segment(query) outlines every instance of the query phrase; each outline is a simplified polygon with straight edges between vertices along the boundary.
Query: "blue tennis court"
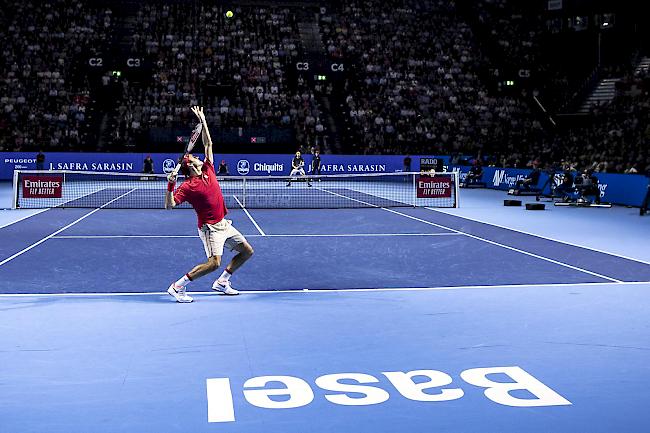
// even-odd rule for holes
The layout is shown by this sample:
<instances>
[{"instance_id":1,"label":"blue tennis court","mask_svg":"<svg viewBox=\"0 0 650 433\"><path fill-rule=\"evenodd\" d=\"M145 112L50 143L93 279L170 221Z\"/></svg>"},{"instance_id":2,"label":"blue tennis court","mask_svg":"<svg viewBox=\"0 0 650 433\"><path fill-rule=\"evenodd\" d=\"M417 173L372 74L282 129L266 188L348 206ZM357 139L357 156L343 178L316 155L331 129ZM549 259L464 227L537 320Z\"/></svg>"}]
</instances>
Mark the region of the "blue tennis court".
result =
<instances>
[{"instance_id":1,"label":"blue tennis court","mask_svg":"<svg viewBox=\"0 0 650 433\"><path fill-rule=\"evenodd\" d=\"M229 217L255 248L255 255L233 278L233 285L244 293L237 297L222 297L209 290L213 278L205 277L189 286L196 302L178 305L164 292L170 283L204 258L192 210L52 209L0 228L1 333L0 354L0 417L3 431L11 432L268 431L297 432L487 431L492 432L646 431L650 373L649 314L650 264L641 251L647 243L648 228L636 225L617 233L620 244L608 249L586 247L561 239L570 237L566 225L552 236L541 236L478 221L481 215L497 211L492 192L470 192L466 204L475 218L457 212L418 208L232 210ZM515 227L523 218L561 225L576 213L554 210L530 216L520 209L509 215ZM625 209L613 209L603 224L627 224Z\"/></svg>"}]
</instances>

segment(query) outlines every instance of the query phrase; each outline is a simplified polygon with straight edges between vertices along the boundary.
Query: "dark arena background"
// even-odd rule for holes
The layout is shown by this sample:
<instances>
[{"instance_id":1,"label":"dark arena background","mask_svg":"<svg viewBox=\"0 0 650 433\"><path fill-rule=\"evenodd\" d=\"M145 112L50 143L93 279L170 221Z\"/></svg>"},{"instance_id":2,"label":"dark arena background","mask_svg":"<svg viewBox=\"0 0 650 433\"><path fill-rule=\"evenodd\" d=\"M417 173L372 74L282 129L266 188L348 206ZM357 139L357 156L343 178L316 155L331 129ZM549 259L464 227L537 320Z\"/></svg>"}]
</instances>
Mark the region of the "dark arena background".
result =
<instances>
[{"instance_id":1,"label":"dark arena background","mask_svg":"<svg viewBox=\"0 0 650 433\"><path fill-rule=\"evenodd\" d=\"M600 0L381 0L257 2L177 1L5 0L0 12L0 433L145 432L463 432L648 432L650 420L650 217L650 36L644 2Z\"/></svg>"}]
</instances>

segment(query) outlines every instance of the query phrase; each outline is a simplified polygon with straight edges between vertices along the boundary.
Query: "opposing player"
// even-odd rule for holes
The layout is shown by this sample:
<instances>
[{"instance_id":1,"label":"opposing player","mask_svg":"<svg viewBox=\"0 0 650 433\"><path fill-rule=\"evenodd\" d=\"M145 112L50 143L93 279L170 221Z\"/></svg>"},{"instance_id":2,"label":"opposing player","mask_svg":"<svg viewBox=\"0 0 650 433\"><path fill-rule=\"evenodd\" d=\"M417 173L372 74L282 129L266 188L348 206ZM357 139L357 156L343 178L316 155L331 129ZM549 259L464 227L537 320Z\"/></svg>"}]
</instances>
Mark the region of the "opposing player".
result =
<instances>
[{"instance_id":1,"label":"opposing player","mask_svg":"<svg viewBox=\"0 0 650 433\"><path fill-rule=\"evenodd\" d=\"M292 161L292 170L290 174L290 177L288 181L287 186L291 186L291 178L299 175L305 177L306 175L304 168L305 162L301 155L301 151L297 151ZM309 187L312 187L309 177L307 177L307 182Z\"/></svg>"},{"instance_id":2,"label":"opposing player","mask_svg":"<svg viewBox=\"0 0 650 433\"><path fill-rule=\"evenodd\" d=\"M253 255L253 249L241 233L232 226L232 222L224 218L228 211L225 204L222 192L216 177L213 164L212 142L202 107L191 107L193 111L203 125L202 138L205 150L204 162L190 154L184 155L181 164L181 171L187 178L175 192L176 178L172 172L168 178L168 190L165 197L165 205L168 210L186 201L193 206L198 218L198 231L206 253L207 261L196 266L177 281L170 285L167 292L179 302L186 303L194 300L186 294L186 286L192 281L218 269L221 263L224 245L237 252L218 279L212 284L212 289L227 295L236 295L240 292L231 287L230 276Z\"/></svg>"}]
</instances>

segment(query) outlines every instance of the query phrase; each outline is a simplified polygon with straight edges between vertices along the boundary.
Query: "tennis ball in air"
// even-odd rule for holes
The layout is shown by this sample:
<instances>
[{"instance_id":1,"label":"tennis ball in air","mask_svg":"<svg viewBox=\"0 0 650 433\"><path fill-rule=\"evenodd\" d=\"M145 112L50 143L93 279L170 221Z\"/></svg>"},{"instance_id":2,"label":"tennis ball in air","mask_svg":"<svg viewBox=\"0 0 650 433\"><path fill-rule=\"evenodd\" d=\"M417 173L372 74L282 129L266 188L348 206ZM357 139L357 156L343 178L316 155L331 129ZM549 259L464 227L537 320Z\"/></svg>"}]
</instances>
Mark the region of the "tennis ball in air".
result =
<instances>
[{"instance_id":1,"label":"tennis ball in air","mask_svg":"<svg viewBox=\"0 0 650 433\"><path fill-rule=\"evenodd\" d=\"M232 18L234 14L231 10L228 10L225 15L226 15L227 18Z\"/></svg>"}]
</instances>

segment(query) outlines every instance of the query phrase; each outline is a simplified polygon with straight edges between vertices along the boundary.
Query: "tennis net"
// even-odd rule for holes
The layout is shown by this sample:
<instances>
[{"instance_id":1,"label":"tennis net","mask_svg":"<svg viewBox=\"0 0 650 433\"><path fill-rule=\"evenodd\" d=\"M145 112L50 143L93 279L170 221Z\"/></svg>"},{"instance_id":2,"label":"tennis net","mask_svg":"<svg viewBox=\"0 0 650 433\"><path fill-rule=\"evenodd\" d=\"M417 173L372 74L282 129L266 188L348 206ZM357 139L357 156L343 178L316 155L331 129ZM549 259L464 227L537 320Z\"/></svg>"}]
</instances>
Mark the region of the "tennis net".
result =
<instances>
[{"instance_id":1,"label":"tennis net","mask_svg":"<svg viewBox=\"0 0 650 433\"><path fill-rule=\"evenodd\" d=\"M454 172L436 173L412 173L353 174L329 175L294 178L289 186L287 177L276 176L258 177L238 176L218 178L227 206L231 208L243 207L252 209L265 208L337 208L422 206L435 207L458 207L458 174ZM99 208L150 209L163 208L167 182L166 175L64 171L15 171L14 176L14 208ZM186 202L178 207L191 207ZM184 181L180 177L178 187Z\"/></svg>"}]
</instances>

